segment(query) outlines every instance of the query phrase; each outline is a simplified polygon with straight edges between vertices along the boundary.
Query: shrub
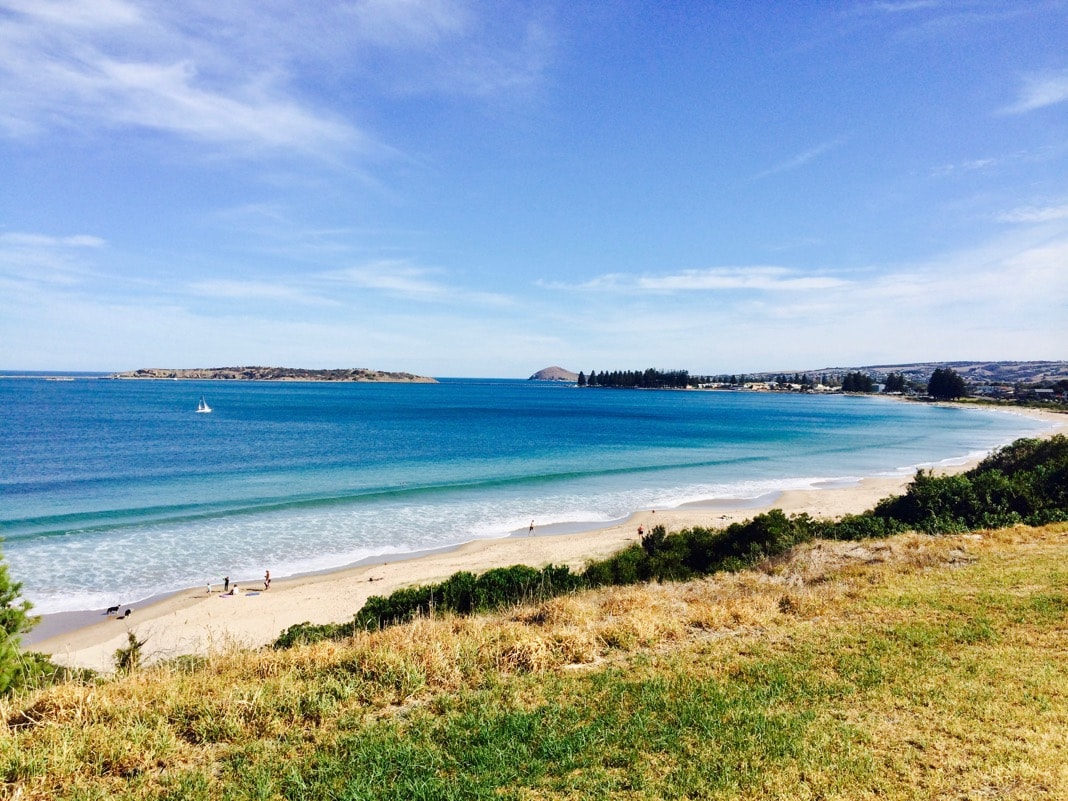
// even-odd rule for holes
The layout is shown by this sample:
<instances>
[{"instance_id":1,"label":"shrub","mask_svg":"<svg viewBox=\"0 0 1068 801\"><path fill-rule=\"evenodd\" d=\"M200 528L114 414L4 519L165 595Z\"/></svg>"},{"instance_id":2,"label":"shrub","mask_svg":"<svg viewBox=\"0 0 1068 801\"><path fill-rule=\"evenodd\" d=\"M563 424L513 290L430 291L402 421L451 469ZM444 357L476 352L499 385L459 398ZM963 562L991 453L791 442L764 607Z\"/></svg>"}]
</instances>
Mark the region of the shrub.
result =
<instances>
[{"instance_id":1,"label":"shrub","mask_svg":"<svg viewBox=\"0 0 1068 801\"><path fill-rule=\"evenodd\" d=\"M130 673L140 668L143 654L142 649L147 640L138 640L135 634L132 631L128 633L127 645L116 650L114 654L115 663L117 671L121 673Z\"/></svg>"}]
</instances>

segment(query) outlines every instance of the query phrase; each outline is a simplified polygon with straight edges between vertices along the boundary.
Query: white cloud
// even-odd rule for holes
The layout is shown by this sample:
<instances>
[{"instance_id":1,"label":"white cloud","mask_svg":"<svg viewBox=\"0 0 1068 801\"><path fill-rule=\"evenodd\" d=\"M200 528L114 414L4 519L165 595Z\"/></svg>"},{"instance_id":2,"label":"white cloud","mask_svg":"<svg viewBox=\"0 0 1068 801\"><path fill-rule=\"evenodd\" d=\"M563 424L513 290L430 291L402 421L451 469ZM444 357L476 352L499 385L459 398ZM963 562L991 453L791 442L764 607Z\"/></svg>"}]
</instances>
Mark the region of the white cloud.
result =
<instances>
[{"instance_id":1,"label":"white cloud","mask_svg":"<svg viewBox=\"0 0 1068 801\"><path fill-rule=\"evenodd\" d=\"M231 148L233 152L258 156L265 148L331 157L348 153L387 150L357 123L359 98L374 92L396 73L404 75L405 90L491 92L521 81L536 80L545 64L545 45L529 33L532 22L511 18L493 8L479 10L463 0L366 0L345 6L237 0L222 4L197 0L174 5L117 0L79 0L75 2L0 0L5 25L0 26L0 133L27 137L61 124L73 132L118 127L143 128ZM345 85L349 108L327 113L326 103L337 106L337 85ZM374 54L385 47L398 61L385 71Z\"/></svg>"},{"instance_id":2,"label":"white cloud","mask_svg":"<svg viewBox=\"0 0 1068 801\"><path fill-rule=\"evenodd\" d=\"M149 21L134 4L111 1L94 14L97 4L74 4L69 17L58 3L6 4L12 13L0 38L0 99L5 110L0 113L0 120L7 131L24 135L60 121L73 128L140 127L219 144L237 144L253 148L289 148L313 153L363 145L365 137L348 123L324 114L289 94L281 77L256 72L218 52L207 58L202 43L189 42L178 30L162 28L158 20ZM205 75L200 64L210 64L215 73Z\"/></svg>"},{"instance_id":3,"label":"white cloud","mask_svg":"<svg viewBox=\"0 0 1068 801\"><path fill-rule=\"evenodd\" d=\"M917 11L943 7L944 3L939 0L902 0L899 2L876 2L871 5L872 9L889 13L900 13Z\"/></svg>"},{"instance_id":4,"label":"white cloud","mask_svg":"<svg viewBox=\"0 0 1068 801\"><path fill-rule=\"evenodd\" d=\"M596 277L577 286L558 285L558 288L568 288L587 291L611 291L623 293L671 293L731 290L749 290L759 292L801 291L824 290L847 285L847 281L827 275L808 275L782 267L772 266L751 266L747 267L725 267L696 270L684 270L673 274L636 276L620 273L608 274Z\"/></svg>"},{"instance_id":5,"label":"white cloud","mask_svg":"<svg viewBox=\"0 0 1068 801\"><path fill-rule=\"evenodd\" d=\"M754 179L760 179L801 168L824 154L840 146L843 141L840 137L809 149L787 160L756 174Z\"/></svg>"},{"instance_id":6,"label":"white cloud","mask_svg":"<svg viewBox=\"0 0 1068 801\"><path fill-rule=\"evenodd\" d=\"M368 41L393 47L406 49L416 45L425 45L462 34L471 24L471 14L464 4L445 0L359 0L345 8L345 13Z\"/></svg>"},{"instance_id":7,"label":"white cloud","mask_svg":"<svg viewBox=\"0 0 1068 801\"><path fill-rule=\"evenodd\" d=\"M354 287L378 290L409 297L416 297L426 299L440 298L448 294L448 289L445 285L433 280L430 276L439 275L441 271L415 266L399 261L380 261L374 263L350 267L328 273L324 277Z\"/></svg>"},{"instance_id":8,"label":"white cloud","mask_svg":"<svg viewBox=\"0 0 1068 801\"><path fill-rule=\"evenodd\" d=\"M1034 206L1021 207L997 216L998 221L1009 223L1041 223L1068 219L1068 204L1058 206L1046 206L1042 207Z\"/></svg>"},{"instance_id":9,"label":"white cloud","mask_svg":"<svg viewBox=\"0 0 1068 801\"><path fill-rule=\"evenodd\" d=\"M99 237L87 235L77 235L62 237L32 233L9 232L0 235L0 247L35 248L77 248L82 247L97 248L105 246L106 241Z\"/></svg>"},{"instance_id":10,"label":"white cloud","mask_svg":"<svg viewBox=\"0 0 1068 801\"><path fill-rule=\"evenodd\" d=\"M188 285L188 291L193 294L216 300L232 299L244 302L275 301L284 303L317 306L335 306L340 305L337 300L321 296L281 283L273 283L265 281L249 281L218 279L211 279L194 282Z\"/></svg>"},{"instance_id":11,"label":"white cloud","mask_svg":"<svg viewBox=\"0 0 1068 801\"><path fill-rule=\"evenodd\" d=\"M3 0L0 4L1 8L54 25L88 29L94 29L125 26L139 23L143 21L142 15L135 5L124 0Z\"/></svg>"},{"instance_id":12,"label":"white cloud","mask_svg":"<svg viewBox=\"0 0 1068 801\"><path fill-rule=\"evenodd\" d=\"M341 286L380 292L409 301L435 303L473 303L481 306L506 307L513 305L514 301L506 295L493 292L470 290L459 285L444 270L414 265L400 260L383 260L327 272L319 276L324 280Z\"/></svg>"},{"instance_id":13,"label":"white cloud","mask_svg":"<svg viewBox=\"0 0 1068 801\"><path fill-rule=\"evenodd\" d=\"M998 160L991 158L982 158L969 160L953 164L947 164L934 168L931 174L936 177L944 177L960 173L970 173L983 171L998 165Z\"/></svg>"},{"instance_id":14,"label":"white cloud","mask_svg":"<svg viewBox=\"0 0 1068 801\"><path fill-rule=\"evenodd\" d=\"M1048 73L1041 75L1034 75L1026 78L1016 101L1004 109L1004 113L1013 114L1021 114L1068 101L1068 70L1057 73Z\"/></svg>"},{"instance_id":15,"label":"white cloud","mask_svg":"<svg viewBox=\"0 0 1068 801\"><path fill-rule=\"evenodd\" d=\"M739 289L763 291L823 290L842 286L847 282L832 277L816 275L800 275L793 271L778 267L751 267L683 271L674 275L655 277L643 277L638 280L638 288L656 291L673 291Z\"/></svg>"},{"instance_id":16,"label":"white cloud","mask_svg":"<svg viewBox=\"0 0 1068 801\"><path fill-rule=\"evenodd\" d=\"M85 235L57 236L25 232L9 232L0 234L0 274L17 281L58 285L75 285L93 274L92 266L82 254L104 248L106 241L96 236Z\"/></svg>"}]
</instances>

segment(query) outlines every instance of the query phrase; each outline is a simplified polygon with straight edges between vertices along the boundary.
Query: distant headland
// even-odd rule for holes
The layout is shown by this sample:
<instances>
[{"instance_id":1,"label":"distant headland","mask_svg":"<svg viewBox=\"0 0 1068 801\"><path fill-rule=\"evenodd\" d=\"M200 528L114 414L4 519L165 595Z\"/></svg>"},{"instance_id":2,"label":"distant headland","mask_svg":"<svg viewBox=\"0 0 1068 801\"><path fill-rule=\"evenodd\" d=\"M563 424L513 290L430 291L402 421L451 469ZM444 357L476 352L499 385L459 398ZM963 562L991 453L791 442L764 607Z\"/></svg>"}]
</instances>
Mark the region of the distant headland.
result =
<instances>
[{"instance_id":1,"label":"distant headland","mask_svg":"<svg viewBox=\"0 0 1068 801\"><path fill-rule=\"evenodd\" d=\"M381 382L404 383L437 383L436 379L403 372L388 372L363 368L341 369L313 369L253 366L237 367L177 369L147 368L111 374L112 379L203 380L288 381L323 382Z\"/></svg>"}]
</instances>

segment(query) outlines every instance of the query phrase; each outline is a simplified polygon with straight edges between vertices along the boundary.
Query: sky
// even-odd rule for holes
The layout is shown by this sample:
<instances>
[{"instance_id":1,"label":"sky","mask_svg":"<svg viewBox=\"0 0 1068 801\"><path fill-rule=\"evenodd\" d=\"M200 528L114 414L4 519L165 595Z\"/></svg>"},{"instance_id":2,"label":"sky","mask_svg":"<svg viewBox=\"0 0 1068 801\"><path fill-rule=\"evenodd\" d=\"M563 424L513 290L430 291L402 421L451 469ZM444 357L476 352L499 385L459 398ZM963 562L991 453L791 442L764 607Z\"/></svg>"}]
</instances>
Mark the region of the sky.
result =
<instances>
[{"instance_id":1,"label":"sky","mask_svg":"<svg viewBox=\"0 0 1068 801\"><path fill-rule=\"evenodd\" d=\"M525 377L550 364L580 371L658 368L709 374L957 360L1068 359L1068 3L1057 0L905 0L783 3L537 0L305 0L0 0L0 370L105 370L262 365L315 368L361 367L436 376Z\"/></svg>"}]
</instances>

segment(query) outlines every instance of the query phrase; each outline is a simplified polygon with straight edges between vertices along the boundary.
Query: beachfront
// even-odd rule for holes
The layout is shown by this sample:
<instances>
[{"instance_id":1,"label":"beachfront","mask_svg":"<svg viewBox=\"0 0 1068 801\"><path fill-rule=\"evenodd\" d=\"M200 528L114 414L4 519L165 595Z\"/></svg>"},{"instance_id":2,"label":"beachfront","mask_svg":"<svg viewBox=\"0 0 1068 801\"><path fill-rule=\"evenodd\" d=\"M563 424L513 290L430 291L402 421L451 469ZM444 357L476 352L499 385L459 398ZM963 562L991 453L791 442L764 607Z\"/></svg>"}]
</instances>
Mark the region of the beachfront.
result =
<instances>
[{"instance_id":1,"label":"beachfront","mask_svg":"<svg viewBox=\"0 0 1068 801\"><path fill-rule=\"evenodd\" d=\"M219 584L210 592L203 586L176 593L150 605L135 608L129 619L102 618L98 622L33 643L31 649L49 654L59 663L105 671L112 669L114 651L126 644L130 630L145 643L142 650L147 661L267 645L289 626L306 621L317 623L348 621L371 595L387 595L401 587L440 581L460 570L476 572L517 564L540 567L550 563L579 569L590 559L605 557L638 540L637 528L663 525L669 532L697 526L712 528L725 526L771 508L828 519L864 511L884 497L902 492L912 478L908 474L885 478L869 478L851 486L787 492L769 499L763 506L740 505L736 508L691 506L667 510L645 510L634 513L623 523L579 534L521 536L471 542L456 548L416 557L272 582L269 592L254 584L243 586L241 595L223 595ZM1050 424L1047 436L1064 428L1065 416L1031 409L1020 411ZM945 469L958 472L970 468L974 463Z\"/></svg>"}]
</instances>

